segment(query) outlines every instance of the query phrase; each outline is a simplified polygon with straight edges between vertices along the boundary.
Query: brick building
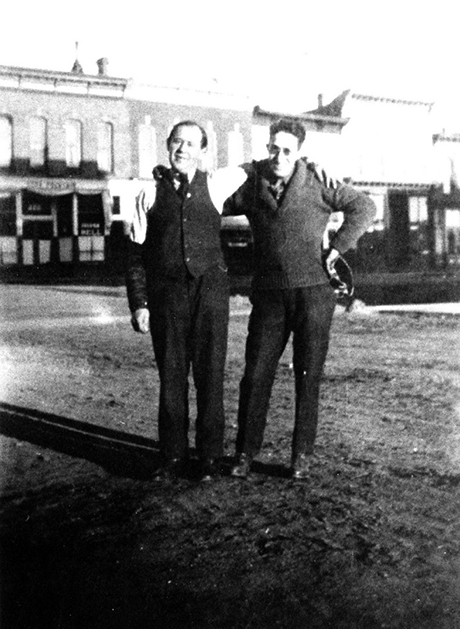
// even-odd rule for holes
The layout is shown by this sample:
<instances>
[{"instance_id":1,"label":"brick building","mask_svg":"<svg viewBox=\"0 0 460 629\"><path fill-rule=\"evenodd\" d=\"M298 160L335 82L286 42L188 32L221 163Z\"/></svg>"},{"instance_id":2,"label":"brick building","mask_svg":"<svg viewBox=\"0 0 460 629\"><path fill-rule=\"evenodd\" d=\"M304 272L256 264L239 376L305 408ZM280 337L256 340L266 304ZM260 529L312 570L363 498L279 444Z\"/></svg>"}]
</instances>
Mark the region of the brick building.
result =
<instances>
[{"instance_id":1,"label":"brick building","mask_svg":"<svg viewBox=\"0 0 460 629\"><path fill-rule=\"evenodd\" d=\"M152 181L151 168L157 163L167 163L166 139L173 124L181 119L194 119L207 129L210 141L206 166L219 166L238 163L250 157L252 112L244 98L209 90L186 90L137 84L126 79L112 77L107 74L107 59L100 59L96 76L84 74L77 61L70 73L0 66L0 266L24 266L31 267L73 265L106 261L121 268L124 225L130 219L137 192Z\"/></svg>"},{"instance_id":2,"label":"brick building","mask_svg":"<svg viewBox=\"0 0 460 629\"><path fill-rule=\"evenodd\" d=\"M98 76L85 75L78 71L67 73L0 66L0 262L4 265L39 265L55 263L99 262L105 259L106 241L110 228L113 200L110 193L110 181L129 180L131 167L129 112L125 99L126 80L106 76L104 60L100 60Z\"/></svg>"}]
</instances>

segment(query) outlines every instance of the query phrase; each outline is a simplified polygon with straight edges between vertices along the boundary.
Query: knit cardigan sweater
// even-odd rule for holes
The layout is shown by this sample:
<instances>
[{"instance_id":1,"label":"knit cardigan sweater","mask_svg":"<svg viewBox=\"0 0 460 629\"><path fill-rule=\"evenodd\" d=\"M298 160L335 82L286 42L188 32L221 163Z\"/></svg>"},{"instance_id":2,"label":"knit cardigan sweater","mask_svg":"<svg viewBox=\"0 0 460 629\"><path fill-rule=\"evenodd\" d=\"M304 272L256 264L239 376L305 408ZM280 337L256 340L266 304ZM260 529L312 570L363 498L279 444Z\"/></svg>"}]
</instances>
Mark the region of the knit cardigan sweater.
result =
<instances>
[{"instance_id":1,"label":"knit cardigan sweater","mask_svg":"<svg viewBox=\"0 0 460 629\"><path fill-rule=\"evenodd\" d=\"M373 222L376 210L375 204L368 196L340 183L334 188L328 187L319 180L313 167L303 158L298 160L293 174L279 202L274 197L269 188L271 176L267 160L244 165L249 178L225 204L224 215L246 214L250 223L254 240L254 258L255 270L253 280L253 289L297 288L327 283L328 279L323 266L322 245L330 214L335 211L344 212L344 222L329 244L341 253L356 246L358 240Z\"/></svg>"}]
</instances>

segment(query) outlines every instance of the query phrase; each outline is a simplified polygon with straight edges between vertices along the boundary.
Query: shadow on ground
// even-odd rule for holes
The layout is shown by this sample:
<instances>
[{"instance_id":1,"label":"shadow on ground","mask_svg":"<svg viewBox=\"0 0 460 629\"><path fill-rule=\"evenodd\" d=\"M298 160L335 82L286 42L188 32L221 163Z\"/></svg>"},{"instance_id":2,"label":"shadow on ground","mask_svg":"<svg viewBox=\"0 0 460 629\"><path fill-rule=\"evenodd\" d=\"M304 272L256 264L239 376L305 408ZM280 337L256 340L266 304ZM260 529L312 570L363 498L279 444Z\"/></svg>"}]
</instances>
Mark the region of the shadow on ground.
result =
<instances>
[{"instance_id":1,"label":"shadow on ground","mask_svg":"<svg viewBox=\"0 0 460 629\"><path fill-rule=\"evenodd\" d=\"M98 464L115 475L146 479L159 464L158 442L141 436L122 432L37 410L0 402L0 433L6 436L25 441Z\"/></svg>"}]
</instances>

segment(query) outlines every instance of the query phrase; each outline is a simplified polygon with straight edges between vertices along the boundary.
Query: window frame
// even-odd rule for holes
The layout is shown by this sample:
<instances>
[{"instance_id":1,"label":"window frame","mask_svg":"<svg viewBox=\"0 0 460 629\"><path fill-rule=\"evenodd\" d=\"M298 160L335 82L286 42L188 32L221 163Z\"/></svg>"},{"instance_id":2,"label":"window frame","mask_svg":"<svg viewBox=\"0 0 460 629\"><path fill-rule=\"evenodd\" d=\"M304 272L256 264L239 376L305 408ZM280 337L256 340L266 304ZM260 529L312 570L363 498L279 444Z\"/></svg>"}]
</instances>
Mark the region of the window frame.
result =
<instances>
[{"instance_id":1,"label":"window frame","mask_svg":"<svg viewBox=\"0 0 460 629\"><path fill-rule=\"evenodd\" d=\"M48 120L43 116L33 116L29 121L29 163L32 168L41 168L47 165L48 155ZM34 124L39 122L42 123L41 129L35 128L39 132L35 134ZM38 135L40 135L39 141L35 141Z\"/></svg>"},{"instance_id":2,"label":"window frame","mask_svg":"<svg viewBox=\"0 0 460 629\"><path fill-rule=\"evenodd\" d=\"M114 125L109 121L101 121L98 123L97 136L97 163L99 171L105 173L112 173L114 169Z\"/></svg>"},{"instance_id":3,"label":"window frame","mask_svg":"<svg viewBox=\"0 0 460 629\"><path fill-rule=\"evenodd\" d=\"M65 121L64 127L65 129L65 161L68 168L78 169L82 166L83 152L83 125L81 121L77 119L72 118ZM70 129L78 130L74 137L70 137Z\"/></svg>"},{"instance_id":4,"label":"window frame","mask_svg":"<svg viewBox=\"0 0 460 629\"><path fill-rule=\"evenodd\" d=\"M10 168L13 162L14 150L14 133L13 120L11 116L7 114L0 114L0 168Z\"/></svg>"}]
</instances>

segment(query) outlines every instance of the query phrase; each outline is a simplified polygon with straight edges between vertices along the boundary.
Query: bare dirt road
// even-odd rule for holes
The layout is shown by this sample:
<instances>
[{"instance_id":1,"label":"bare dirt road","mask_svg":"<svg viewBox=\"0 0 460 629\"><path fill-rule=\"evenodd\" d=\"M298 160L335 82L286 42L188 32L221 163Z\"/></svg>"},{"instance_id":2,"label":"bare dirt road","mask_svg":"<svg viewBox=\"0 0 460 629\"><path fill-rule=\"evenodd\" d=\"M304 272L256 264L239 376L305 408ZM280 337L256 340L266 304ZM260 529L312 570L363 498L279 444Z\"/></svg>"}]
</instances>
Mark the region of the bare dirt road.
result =
<instances>
[{"instance_id":1,"label":"bare dirt road","mask_svg":"<svg viewBox=\"0 0 460 629\"><path fill-rule=\"evenodd\" d=\"M172 484L152 483L144 474L156 459L156 417L158 380L148 338L132 333L122 290L72 287L28 287L2 286L0 419L1 473L0 533L1 629L207 628L232 629L456 629L460 628L460 319L449 315L374 314L364 309L349 313L337 310L322 392L320 430L311 479L296 485L287 476L293 415L293 380L288 349L278 370L263 451L251 479L243 483L226 475L234 447L239 380L242 374L248 303L233 298L226 386L227 430L223 478L207 485L187 477Z\"/></svg>"}]
</instances>

